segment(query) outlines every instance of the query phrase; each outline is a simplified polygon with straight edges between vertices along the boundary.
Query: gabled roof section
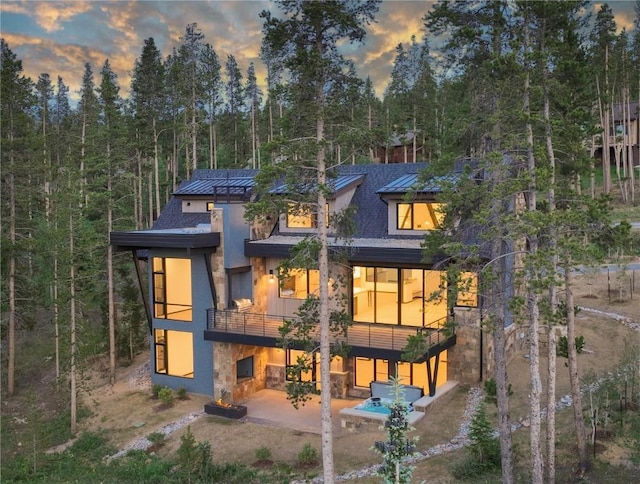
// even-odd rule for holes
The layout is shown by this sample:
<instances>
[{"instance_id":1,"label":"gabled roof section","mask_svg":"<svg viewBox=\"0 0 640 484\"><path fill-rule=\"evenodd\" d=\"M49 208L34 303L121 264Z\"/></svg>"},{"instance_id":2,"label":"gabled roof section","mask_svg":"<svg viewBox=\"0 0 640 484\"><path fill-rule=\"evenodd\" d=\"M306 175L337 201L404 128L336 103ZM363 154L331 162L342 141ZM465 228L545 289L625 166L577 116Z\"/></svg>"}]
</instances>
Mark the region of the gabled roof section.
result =
<instances>
[{"instance_id":1,"label":"gabled roof section","mask_svg":"<svg viewBox=\"0 0 640 484\"><path fill-rule=\"evenodd\" d=\"M455 182L457 178L455 175L450 175L431 178L427 183L420 184L417 173L403 175L398 178L378 189L376 193L383 195L402 195L411 192L422 194L432 194L441 192L443 184Z\"/></svg>"},{"instance_id":2,"label":"gabled roof section","mask_svg":"<svg viewBox=\"0 0 640 484\"><path fill-rule=\"evenodd\" d=\"M333 199L345 191L355 187L361 184L364 178L365 174L346 174L327 181L327 185L331 188ZM284 184L279 184L269 192L275 194L285 194L291 192L291 187ZM315 184L304 183L297 187L296 190L304 192L315 188Z\"/></svg>"}]
</instances>

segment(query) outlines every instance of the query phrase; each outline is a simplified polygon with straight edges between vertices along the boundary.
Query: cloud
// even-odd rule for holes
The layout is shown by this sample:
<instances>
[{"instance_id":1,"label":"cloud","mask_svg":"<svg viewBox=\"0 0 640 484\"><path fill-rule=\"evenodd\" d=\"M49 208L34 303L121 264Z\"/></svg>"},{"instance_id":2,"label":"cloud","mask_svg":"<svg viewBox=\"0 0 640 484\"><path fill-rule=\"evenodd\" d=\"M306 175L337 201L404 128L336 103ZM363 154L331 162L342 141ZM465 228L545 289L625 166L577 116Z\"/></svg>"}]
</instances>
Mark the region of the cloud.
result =
<instances>
[{"instance_id":1,"label":"cloud","mask_svg":"<svg viewBox=\"0 0 640 484\"><path fill-rule=\"evenodd\" d=\"M37 24L48 33L52 33L64 29L63 23L69 21L78 15L89 11L93 8L92 1L72 1L74 2L62 1L38 1L4 2L2 5L2 12L28 15L33 16Z\"/></svg>"}]
</instances>

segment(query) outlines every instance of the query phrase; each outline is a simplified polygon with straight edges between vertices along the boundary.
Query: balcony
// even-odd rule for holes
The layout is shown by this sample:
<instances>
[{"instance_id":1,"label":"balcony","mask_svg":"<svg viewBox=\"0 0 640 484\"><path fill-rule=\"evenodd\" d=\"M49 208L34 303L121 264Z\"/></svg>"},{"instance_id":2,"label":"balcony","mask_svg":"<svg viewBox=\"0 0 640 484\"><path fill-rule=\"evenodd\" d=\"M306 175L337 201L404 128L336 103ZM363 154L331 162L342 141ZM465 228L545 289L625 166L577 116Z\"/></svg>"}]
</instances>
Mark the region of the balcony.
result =
<instances>
[{"instance_id":1,"label":"balcony","mask_svg":"<svg viewBox=\"0 0 640 484\"><path fill-rule=\"evenodd\" d=\"M430 357L454 345L456 340L455 333L451 333L451 328L443 328L444 320L439 320L422 327L404 326L375 323L354 323L349 327L346 337L341 335L331 335L332 342L342 342L350 346L350 356L386 358L399 358L407 343L407 337L421 333L426 335L429 345L429 354L424 356ZM222 310L208 309L207 314L207 329L205 339L213 341L247 344L260 346L277 347L280 336L279 330L286 317L233 310ZM319 331L313 336L319 336Z\"/></svg>"}]
</instances>

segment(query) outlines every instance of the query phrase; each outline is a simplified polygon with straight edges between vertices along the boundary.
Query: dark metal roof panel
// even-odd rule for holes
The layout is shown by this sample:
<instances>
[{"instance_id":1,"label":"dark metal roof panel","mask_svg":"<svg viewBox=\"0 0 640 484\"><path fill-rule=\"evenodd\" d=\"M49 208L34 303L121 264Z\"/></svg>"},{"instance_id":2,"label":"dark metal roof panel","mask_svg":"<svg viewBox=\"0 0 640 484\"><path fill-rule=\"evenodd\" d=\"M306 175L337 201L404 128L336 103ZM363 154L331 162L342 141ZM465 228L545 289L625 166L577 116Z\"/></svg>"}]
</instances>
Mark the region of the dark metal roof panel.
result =
<instances>
[{"instance_id":1,"label":"dark metal roof panel","mask_svg":"<svg viewBox=\"0 0 640 484\"><path fill-rule=\"evenodd\" d=\"M230 178L208 179L196 179L182 184L173 194L180 196L189 195L212 195L221 191L241 194L247 190L252 188L256 185L253 177L245 177L243 178Z\"/></svg>"},{"instance_id":2,"label":"dark metal roof panel","mask_svg":"<svg viewBox=\"0 0 640 484\"><path fill-rule=\"evenodd\" d=\"M328 186L330 186L334 195L344 190L361 183L364 178L364 174L350 174L348 175L341 175L334 179L327 181ZM269 191L274 194L285 194L291 192L292 187L283 184L281 184ZM303 191L315 188L315 184L304 184L299 187L295 187Z\"/></svg>"},{"instance_id":3,"label":"dark metal roof panel","mask_svg":"<svg viewBox=\"0 0 640 484\"><path fill-rule=\"evenodd\" d=\"M456 181L457 177L452 175L436 177L431 178L426 184L419 184L418 174L407 174L398 178L378 189L376 193L381 194L402 194L413 191L417 193L436 193L441 191L444 183L452 183Z\"/></svg>"}]
</instances>

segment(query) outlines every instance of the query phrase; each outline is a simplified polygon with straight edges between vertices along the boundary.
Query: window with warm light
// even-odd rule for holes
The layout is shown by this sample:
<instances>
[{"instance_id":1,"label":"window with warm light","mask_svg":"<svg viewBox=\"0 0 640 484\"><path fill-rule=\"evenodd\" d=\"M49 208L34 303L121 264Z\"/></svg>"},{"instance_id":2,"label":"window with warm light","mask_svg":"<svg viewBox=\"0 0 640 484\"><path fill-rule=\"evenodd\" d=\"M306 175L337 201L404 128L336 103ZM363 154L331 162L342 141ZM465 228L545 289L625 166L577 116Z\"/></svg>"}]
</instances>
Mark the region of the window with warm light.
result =
<instances>
[{"instance_id":1,"label":"window with warm light","mask_svg":"<svg viewBox=\"0 0 640 484\"><path fill-rule=\"evenodd\" d=\"M192 321L191 263L190 259L154 257L152 262L153 272L153 287L154 317L160 319L166 319L182 321Z\"/></svg>"},{"instance_id":2,"label":"window with warm light","mask_svg":"<svg viewBox=\"0 0 640 484\"><path fill-rule=\"evenodd\" d=\"M193 378L194 367L193 362L193 334L190 332L156 329L154 333L155 359L156 365L155 372L157 373L186 378Z\"/></svg>"},{"instance_id":3,"label":"window with warm light","mask_svg":"<svg viewBox=\"0 0 640 484\"><path fill-rule=\"evenodd\" d=\"M458 286L458 291L456 305L464 307L478 307L478 297L477 293L478 289L478 283L477 274L472 272L464 272L460 274Z\"/></svg>"},{"instance_id":4,"label":"window with warm light","mask_svg":"<svg viewBox=\"0 0 640 484\"><path fill-rule=\"evenodd\" d=\"M313 209L311 205L303 205L289 204L289 208L287 212L286 223L287 228L297 228L308 229L317 227L317 214ZM325 220L326 226L329 226L329 207L328 203L325 207Z\"/></svg>"},{"instance_id":5,"label":"window with warm light","mask_svg":"<svg viewBox=\"0 0 640 484\"><path fill-rule=\"evenodd\" d=\"M444 217L443 204L435 203L413 202L415 203L397 203L397 230L420 230L422 231L433 230L439 227Z\"/></svg>"},{"instance_id":6,"label":"window with warm light","mask_svg":"<svg viewBox=\"0 0 640 484\"><path fill-rule=\"evenodd\" d=\"M311 294L318 296L319 284L319 271L315 269L292 269L287 272L287 277L282 278L280 282L279 295L282 298L305 299Z\"/></svg>"}]
</instances>

